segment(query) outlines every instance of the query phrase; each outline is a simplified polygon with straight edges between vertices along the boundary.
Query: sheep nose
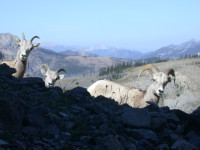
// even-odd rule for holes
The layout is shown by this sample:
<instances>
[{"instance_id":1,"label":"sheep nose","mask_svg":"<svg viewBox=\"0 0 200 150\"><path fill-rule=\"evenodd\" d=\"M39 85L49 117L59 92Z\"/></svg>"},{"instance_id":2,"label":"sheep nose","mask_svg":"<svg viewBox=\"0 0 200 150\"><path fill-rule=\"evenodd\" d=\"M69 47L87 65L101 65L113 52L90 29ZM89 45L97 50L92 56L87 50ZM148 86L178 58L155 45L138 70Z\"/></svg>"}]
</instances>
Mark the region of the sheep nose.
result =
<instances>
[{"instance_id":1,"label":"sheep nose","mask_svg":"<svg viewBox=\"0 0 200 150\"><path fill-rule=\"evenodd\" d=\"M48 83L48 84L50 88L53 84L52 83Z\"/></svg>"},{"instance_id":2,"label":"sheep nose","mask_svg":"<svg viewBox=\"0 0 200 150\"><path fill-rule=\"evenodd\" d=\"M27 57L25 56L27 55L23 54L21 55L22 59L25 59Z\"/></svg>"},{"instance_id":3,"label":"sheep nose","mask_svg":"<svg viewBox=\"0 0 200 150\"><path fill-rule=\"evenodd\" d=\"M163 90L159 90L159 93L162 94L163 94Z\"/></svg>"}]
</instances>

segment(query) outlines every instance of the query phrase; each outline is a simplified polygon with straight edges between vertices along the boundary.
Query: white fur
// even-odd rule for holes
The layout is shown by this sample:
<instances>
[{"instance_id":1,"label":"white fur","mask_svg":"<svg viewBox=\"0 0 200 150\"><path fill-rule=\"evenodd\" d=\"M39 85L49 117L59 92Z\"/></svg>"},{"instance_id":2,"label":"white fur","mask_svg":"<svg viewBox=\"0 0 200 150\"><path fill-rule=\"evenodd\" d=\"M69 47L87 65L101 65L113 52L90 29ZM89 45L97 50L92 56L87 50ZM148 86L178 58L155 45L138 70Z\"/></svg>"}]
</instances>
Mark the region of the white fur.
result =
<instances>
[{"instance_id":1,"label":"white fur","mask_svg":"<svg viewBox=\"0 0 200 150\"><path fill-rule=\"evenodd\" d=\"M138 107L140 108L145 107L149 104L154 104L149 102L148 103L147 105L147 101L152 101L158 104L160 96L164 93L164 89L167 83L171 81L169 78L169 74L167 74L163 72L158 72L158 69L157 72L154 74L149 74L150 76L150 78L153 82L146 91L136 88L131 88L125 87L121 85L111 81L105 80L101 80L97 81L88 88L87 90L92 96L96 97L101 95L102 96L113 99L119 103L120 104L128 104L133 107Z\"/></svg>"}]
</instances>

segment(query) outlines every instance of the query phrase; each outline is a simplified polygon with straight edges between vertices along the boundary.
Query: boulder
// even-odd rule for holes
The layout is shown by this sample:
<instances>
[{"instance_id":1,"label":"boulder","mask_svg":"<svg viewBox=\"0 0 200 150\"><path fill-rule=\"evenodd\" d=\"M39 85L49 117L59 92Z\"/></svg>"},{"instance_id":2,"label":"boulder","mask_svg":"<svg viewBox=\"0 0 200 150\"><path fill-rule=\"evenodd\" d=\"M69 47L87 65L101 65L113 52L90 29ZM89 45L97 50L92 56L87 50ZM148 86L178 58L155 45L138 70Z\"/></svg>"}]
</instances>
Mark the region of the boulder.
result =
<instances>
[{"instance_id":1,"label":"boulder","mask_svg":"<svg viewBox=\"0 0 200 150\"><path fill-rule=\"evenodd\" d=\"M0 123L1 121L0 129L5 130L18 130L22 128L23 119L24 113L24 107L22 101L21 103L21 99L19 99L11 92L12 93L7 92L6 94L4 93L0 93L1 94L0 103Z\"/></svg>"},{"instance_id":2,"label":"boulder","mask_svg":"<svg viewBox=\"0 0 200 150\"><path fill-rule=\"evenodd\" d=\"M121 116L122 120L122 123L128 126L139 128L150 128L151 125L150 124L151 122L150 115L147 109L145 108L142 109L136 108L125 107L127 108L123 109L123 112Z\"/></svg>"}]
</instances>

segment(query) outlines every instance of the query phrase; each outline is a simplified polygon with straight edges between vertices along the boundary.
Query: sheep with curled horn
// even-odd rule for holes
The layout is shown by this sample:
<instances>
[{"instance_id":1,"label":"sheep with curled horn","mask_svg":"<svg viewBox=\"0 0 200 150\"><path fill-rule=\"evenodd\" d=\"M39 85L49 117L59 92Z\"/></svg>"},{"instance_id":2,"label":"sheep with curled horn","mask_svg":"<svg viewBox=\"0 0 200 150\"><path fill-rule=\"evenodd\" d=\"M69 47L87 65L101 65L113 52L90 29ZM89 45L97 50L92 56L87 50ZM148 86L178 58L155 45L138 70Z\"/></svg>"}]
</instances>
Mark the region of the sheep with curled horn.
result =
<instances>
[{"instance_id":1,"label":"sheep with curled horn","mask_svg":"<svg viewBox=\"0 0 200 150\"><path fill-rule=\"evenodd\" d=\"M16 70L16 72L11 75L15 76L17 78L23 78L24 76L24 72L25 74L28 58L29 55L32 50L38 48L40 44L41 43L36 43L34 44L32 43L35 38L39 38L38 39L40 38L37 36L32 37L30 40L26 40L23 32L22 34L22 40L20 40L16 35L14 38L15 41L19 47L16 57L14 60L2 60L1 59L0 64L4 64L4 63L8 65L11 68L15 68Z\"/></svg>"},{"instance_id":2,"label":"sheep with curled horn","mask_svg":"<svg viewBox=\"0 0 200 150\"><path fill-rule=\"evenodd\" d=\"M50 70L49 66L47 64L43 64L40 66L43 66L46 70L46 71L43 69L41 69L41 72L45 78L44 80L45 82L45 86L49 88L50 87L54 87L55 84L57 80L60 80L64 78L64 74L59 75L59 72L64 71L62 72L66 72L65 70L61 68L55 71Z\"/></svg>"},{"instance_id":3,"label":"sheep with curled horn","mask_svg":"<svg viewBox=\"0 0 200 150\"><path fill-rule=\"evenodd\" d=\"M146 91L144 91L138 88L128 88L114 82L106 80L100 80L91 85L87 90L92 96L96 97L101 95L102 96L113 99L116 101L120 104L128 104L133 107L135 107L142 108L147 106L150 104L158 104L160 96L164 95L164 89L167 84L171 81L171 79L170 75L174 77L174 82L175 80L175 76L174 69L171 68L166 70L165 72L161 72L155 65L149 64L144 66L143 66L140 72L139 73L138 77L140 77L143 72L149 70L149 74L148 74L153 83L152 83ZM156 70L154 74L152 70ZM152 103L148 101L152 101L154 103Z\"/></svg>"}]
</instances>

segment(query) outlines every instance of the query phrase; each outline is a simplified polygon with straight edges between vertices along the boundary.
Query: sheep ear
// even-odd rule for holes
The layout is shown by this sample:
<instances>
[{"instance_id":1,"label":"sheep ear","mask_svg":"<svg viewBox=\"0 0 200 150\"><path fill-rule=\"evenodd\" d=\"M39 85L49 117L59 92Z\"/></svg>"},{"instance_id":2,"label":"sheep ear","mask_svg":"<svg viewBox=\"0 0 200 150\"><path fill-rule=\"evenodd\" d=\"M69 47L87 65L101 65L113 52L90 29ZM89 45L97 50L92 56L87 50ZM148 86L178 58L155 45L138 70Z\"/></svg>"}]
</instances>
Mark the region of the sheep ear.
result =
<instances>
[{"instance_id":1,"label":"sheep ear","mask_svg":"<svg viewBox=\"0 0 200 150\"><path fill-rule=\"evenodd\" d=\"M18 46L19 44L20 46L20 39L16 36L14 36L14 39Z\"/></svg>"},{"instance_id":2,"label":"sheep ear","mask_svg":"<svg viewBox=\"0 0 200 150\"><path fill-rule=\"evenodd\" d=\"M41 72L43 76L46 76L46 73L44 69L41 69Z\"/></svg>"},{"instance_id":3,"label":"sheep ear","mask_svg":"<svg viewBox=\"0 0 200 150\"><path fill-rule=\"evenodd\" d=\"M40 45L40 43L36 43L34 44L33 45L33 49L35 49L39 47Z\"/></svg>"},{"instance_id":4,"label":"sheep ear","mask_svg":"<svg viewBox=\"0 0 200 150\"><path fill-rule=\"evenodd\" d=\"M153 76L151 72L147 71L146 74L149 78L151 80L153 80Z\"/></svg>"},{"instance_id":5,"label":"sheep ear","mask_svg":"<svg viewBox=\"0 0 200 150\"><path fill-rule=\"evenodd\" d=\"M59 75L59 79L63 79L64 77L63 73L62 75Z\"/></svg>"}]
</instances>

